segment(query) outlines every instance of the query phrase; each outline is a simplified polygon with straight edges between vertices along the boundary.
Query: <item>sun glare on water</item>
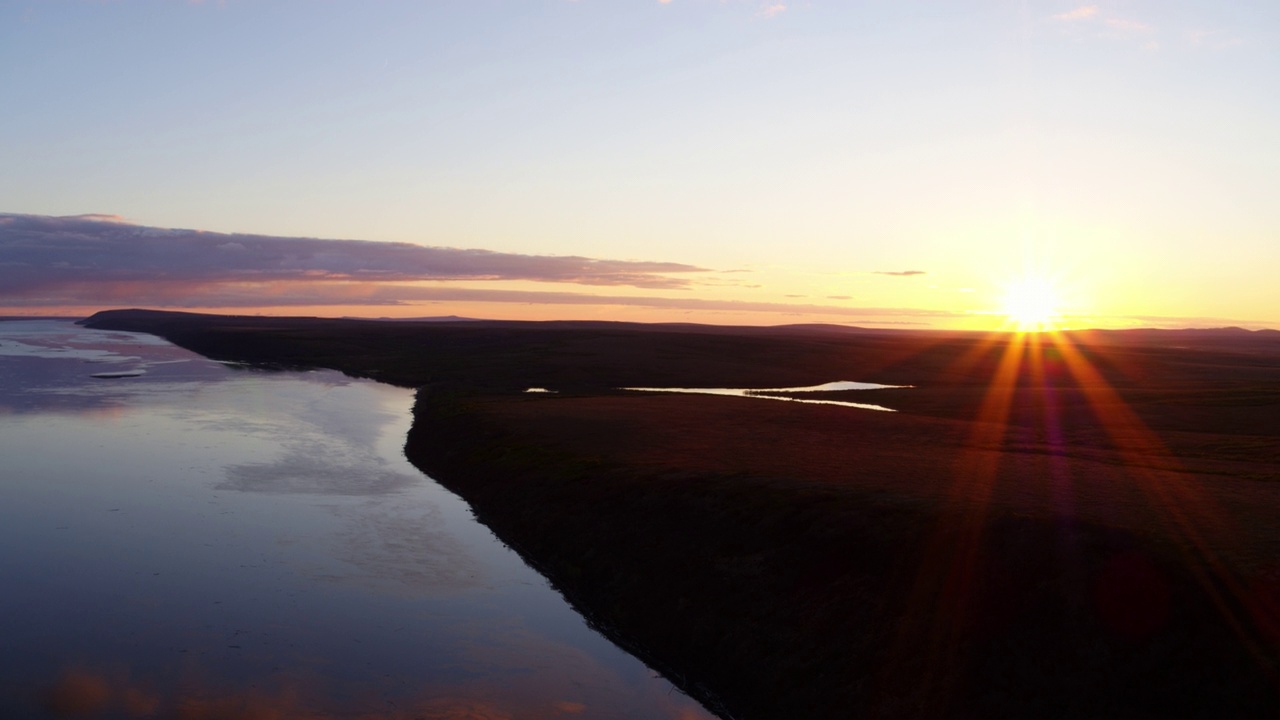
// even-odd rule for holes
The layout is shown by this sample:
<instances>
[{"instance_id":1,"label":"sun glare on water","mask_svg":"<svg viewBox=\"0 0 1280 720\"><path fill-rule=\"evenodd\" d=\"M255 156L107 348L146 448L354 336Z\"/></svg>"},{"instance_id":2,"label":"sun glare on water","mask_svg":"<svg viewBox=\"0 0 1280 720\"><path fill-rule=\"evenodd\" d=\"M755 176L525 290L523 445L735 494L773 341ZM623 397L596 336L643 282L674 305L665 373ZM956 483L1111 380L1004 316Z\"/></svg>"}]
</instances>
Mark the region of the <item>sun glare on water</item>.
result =
<instances>
[{"instance_id":1,"label":"sun glare on water","mask_svg":"<svg viewBox=\"0 0 1280 720\"><path fill-rule=\"evenodd\" d=\"M1007 317L1008 323L1021 332L1037 332L1057 329L1060 313L1060 296L1054 284L1046 278L1035 276L1024 276L1006 286L1002 306L1002 313Z\"/></svg>"}]
</instances>

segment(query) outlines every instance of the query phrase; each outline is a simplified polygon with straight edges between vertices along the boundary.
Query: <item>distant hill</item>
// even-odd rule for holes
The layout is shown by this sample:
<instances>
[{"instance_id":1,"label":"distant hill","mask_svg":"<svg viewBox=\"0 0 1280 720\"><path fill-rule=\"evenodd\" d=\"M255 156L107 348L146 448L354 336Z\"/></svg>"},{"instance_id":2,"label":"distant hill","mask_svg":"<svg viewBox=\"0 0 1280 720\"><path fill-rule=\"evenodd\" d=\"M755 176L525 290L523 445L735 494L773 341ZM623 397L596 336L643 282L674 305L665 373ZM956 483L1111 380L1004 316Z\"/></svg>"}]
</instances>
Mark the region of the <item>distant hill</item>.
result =
<instances>
[{"instance_id":1,"label":"distant hill","mask_svg":"<svg viewBox=\"0 0 1280 720\"><path fill-rule=\"evenodd\" d=\"M430 316L398 318L385 317L373 318L354 316L344 316L340 319L349 320L371 320L391 322L473 322L482 320L474 318L463 317L454 315L446 316Z\"/></svg>"}]
</instances>

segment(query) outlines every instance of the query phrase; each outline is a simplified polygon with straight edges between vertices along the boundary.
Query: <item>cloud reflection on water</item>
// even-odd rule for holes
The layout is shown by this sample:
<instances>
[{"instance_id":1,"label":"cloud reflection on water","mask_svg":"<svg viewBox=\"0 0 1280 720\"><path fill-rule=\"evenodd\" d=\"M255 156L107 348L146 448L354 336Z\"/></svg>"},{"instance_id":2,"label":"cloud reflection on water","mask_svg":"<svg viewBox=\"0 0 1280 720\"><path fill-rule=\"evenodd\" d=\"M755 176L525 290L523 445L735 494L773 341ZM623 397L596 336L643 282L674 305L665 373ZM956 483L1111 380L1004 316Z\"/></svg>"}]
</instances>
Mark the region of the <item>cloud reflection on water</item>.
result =
<instances>
[{"instance_id":1,"label":"cloud reflection on water","mask_svg":"<svg viewBox=\"0 0 1280 720\"><path fill-rule=\"evenodd\" d=\"M417 477L374 465L355 463L332 463L332 453L312 454L295 450L270 463L253 463L228 466L226 479L216 485L218 489L259 493L359 496L372 496L394 494L422 481L421 475Z\"/></svg>"},{"instance_id":2,"label":"cloud reflection on water","mask_svg":"<svg viewBox=\"0 0 1280 720\"><path fill-rule=\"evenodd\" d=\"M533 651L543 662L514 668L502 677L482 676L450 682L418 677L412 686L398 678L378 687L355 688L332 684L313 676L282 674L237 685L197 668L188 668L164 677L144 676L123 665L108 668L79 664L67 666L35 693L32 703L50 717L94 720L168 718L179 720L487 720L552 720L573 718L675 720L710 720L708 715L683 694L637 690L609 669L570 647L519 636L504 649L499 645L494 652L527 659ZM503 658L493 655L476 659L487 668L501 663Z\"/></svg>"}]
</instances>

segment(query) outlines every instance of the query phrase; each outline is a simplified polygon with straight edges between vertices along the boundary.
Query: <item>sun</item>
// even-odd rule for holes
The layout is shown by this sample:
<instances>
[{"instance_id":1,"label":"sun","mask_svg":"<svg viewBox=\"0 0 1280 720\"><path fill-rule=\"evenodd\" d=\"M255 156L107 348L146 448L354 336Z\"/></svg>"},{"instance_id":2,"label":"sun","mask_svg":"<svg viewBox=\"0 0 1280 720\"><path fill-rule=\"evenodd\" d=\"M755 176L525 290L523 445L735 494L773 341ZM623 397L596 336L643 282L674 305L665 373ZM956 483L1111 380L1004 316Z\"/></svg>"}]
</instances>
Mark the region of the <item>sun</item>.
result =
<instances>
[{"instance_id":1,"label":"sun","mask_svg":"<svg viewBox=\"0 0 1280 720\"><path fill-rule=\"evenodd\" d=\"M1059 319L1060 295L1053 282L1042 276L1026 275L1006 285L1002 306L1002 311L1008 322L1021 332L1036 332L1055 330Z\"/></svg>"}]
</instances>

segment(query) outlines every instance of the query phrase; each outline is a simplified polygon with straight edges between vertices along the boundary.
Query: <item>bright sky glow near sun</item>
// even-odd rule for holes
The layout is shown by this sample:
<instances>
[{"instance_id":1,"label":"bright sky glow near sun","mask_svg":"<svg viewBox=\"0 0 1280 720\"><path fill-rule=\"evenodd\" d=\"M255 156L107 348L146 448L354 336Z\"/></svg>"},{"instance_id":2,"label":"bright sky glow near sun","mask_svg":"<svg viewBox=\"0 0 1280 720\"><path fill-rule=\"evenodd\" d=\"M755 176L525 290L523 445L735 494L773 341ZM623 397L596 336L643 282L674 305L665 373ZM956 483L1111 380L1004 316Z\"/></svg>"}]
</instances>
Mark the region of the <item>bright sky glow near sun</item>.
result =
<instances>
[{"instance_id":1,"label":"bright sky glow near sun","mask_svg":"<svg viewBox=\"0 0 1280 720\"><path fill-rule=\"evenodd\" d=\"M856 0L557 0L82 2L9 1L0 10L0 221L0 314L80 314L111 306L293 314L673 321L751 324L815 322L942 328L1280 325L1280 3L1137 0L1111 2Z\"/></svg>"}]
</instances>

